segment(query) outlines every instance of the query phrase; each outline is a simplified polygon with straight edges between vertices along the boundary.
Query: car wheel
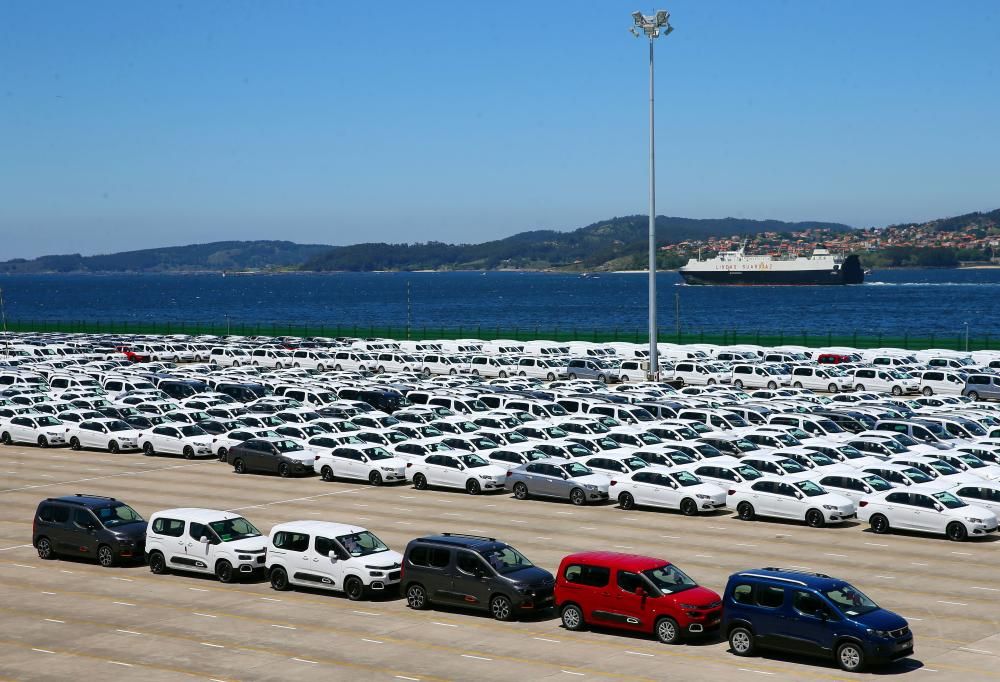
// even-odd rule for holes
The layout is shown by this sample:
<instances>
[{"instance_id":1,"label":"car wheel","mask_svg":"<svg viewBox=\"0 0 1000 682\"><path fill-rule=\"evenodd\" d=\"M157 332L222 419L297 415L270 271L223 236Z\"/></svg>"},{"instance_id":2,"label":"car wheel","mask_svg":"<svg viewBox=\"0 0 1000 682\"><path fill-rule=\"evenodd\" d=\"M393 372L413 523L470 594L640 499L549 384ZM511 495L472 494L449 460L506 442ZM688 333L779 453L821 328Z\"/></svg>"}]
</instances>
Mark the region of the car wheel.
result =
<instances>
[{"instance_id":1,"label":"car wheel","mask_svg":"<svg viewBox=\"0 0 1000 682\"><path fill-rule=\"evenodd\" d=\"M825 524L825 519L822 513L816 509L810 509L805 516L805 520L808 526L815 528L823 527Z\"/></svg>"},{"instance_id":2,"label":"car wheel","mask_svg":"<svg viewBox=\"0 0 1000 682\"><path fill-rule=\"evenodd\" d=\"M869 519L870 526L873 532L877 534L884 534L888 533L890 529L890 525L887 518L883 515L879 514L875 514Z\"/></svg>"},{"instance_id":3,"label":"car wheel","mask_svg":"<svg viewBox=\"0 0 1000 682\"><path fill-rule=\"evenodd\" d=\"M769 381L767 385L767 388L772 391L777 389L778 387L777 383L773 381Z\"/></svg>"},{"instance_id":4,"label":"car wheel","mask_svg":"<svg viewBox=\"0 0 1000 682\"><path fill-rule=\"evenodd\" d=\"M299 368L301 367L300 363L296 362L291 366L294 368Z\"/></svg>"},{"instance_id":5,"label":"car wheel","mask_svg":"<svg viewBox=\"0 0 1000 682\"><path fill-rule=\"evenodd\" d=\"M837 663L842 670L849 672L860 672L864 667L864 652L860 645L853 642L848 642L839 646L837 650Z\"/></svg>"},{"instance_id":6,"label":"car wheel","mask_svg":"<svg viewBox=\"0 0 1000 682\"><path fill-rule=\"evenodd\" d=\"M478 480L474 479L469 479L467 482L465 487L468 494L473 495L477 495L481 493L481 486Z\"/></svg>"},{"instance_id":7,"label":"car wheel","mask_svg":"<svg viewBox=\"0 0 1000 682\"><path fill-rule=\"evenodd\" d=\"M479 370L477 369L473 369L471 373L473 375L478 377L480 374Z\"/></svg>"},{"instance_id":8,"label":"car wheel","mask_svg":"<svg viewBox=\"0 0 1000 682\"><path fill-rule=\"evenodd\" d=\"M580 488L573 488L570 493L569 498L571 502L575 505L579 506L583 505L586 501L586 496L584 491Z\"/></svg>"},{"instance_id":9,"label":"car wheel","mask_svg":"<svg viewBox=\"0 0 1000 682\"><path fill-rule=\"evenodd\" d=\"M737 626L730 631L728 639L732 651L736 656L747 657L753 655L755 648L754 636L748 628L741 626Z\"/></svg>"},{"instance_id":10,"label":"car wheel","mask_svg":"<svg viewBox=\"0 0 1000 682\"><path fill-rule=\"evenodd\" d=\"M336 364L334 368L334 370L339 372L342 371L342 365L338 364Z\"/></svg>"},{"instance_id":11,"label":"car wheel","mask_svg":"<svg viewBox=\"0 0 1000 682\"><path fill-rule=\"evenodd\" d=\"M285 478L289 477L291 472L289 465L286 463L282 463L279 465L278 472L279 476Z\"/></svg>"},{"instance_id":12,"label":"car wheel","mask_svg":"<svg viewBox=\"0 0 1000 682\"><path fill-rule=\"evenodd\" d=\"M933 390L930 386L926 386L921 391L924 396L928 396L928 397L933 395Z\"/></svg>"},{"instance_id":13,"label":"car wheel","mask_svg":"<svg viewBox=\"0 0 1000 682\"><path fill-rule=\"evenodd\" d=\"M903 391L901 387L897 385L898 386L893 386L891 390L892 395L897 396L898 396L902 395Z\"/></svg>"},{"instance_id":14,"label":"car wheel","mask_svg":"<svg viewBox=\"0 0 1000 682\"><path fill-rule=\"evenodd\" d=\"M428 488L426 477L422 474L414 474L413 480L413 484L414 488L420 490L424 490Z\"/></svg>"},{"instance_id":15,"label":"car wheel","mask_svg":"<svg viewBox=\"0 0 1000 682\"><path fill-rule=\"evenodd\" d=\"M707 382L707 385L715 385L716 383L717 382L713 379L709 379Z\"/></svg>"},{"instance_id":16,"label":"car wheel","mask_svg":"<svg viewBox=\"0 0 1000 682\"><path fill-rule=\"evenodd\" d=\"M274 365L274 369L276 370L280 370L284 368L283 367L282 363L279 362Z\"/></svg>"},{"instance_id":17,"label":"car wheel","mask_svg":"<svg viewBox=\"0 0 1000 682\"><path fill-rule=\"evenodd\" d=\"M280 566L274 566L269 573L269 579L272 589L276 591L285 591L291 588L290 586L286 570Z\"/></svg>"},{"instance_id":18,"label":"car wheel","mask_svg":"<svg viewBox=\"0 0 1000 682\"><path fill-rule=\"evenodd\" d=\"M739 389L743 389L744 387L742 380L736 379L738 380L734 381L734 386Z\"/></svg>"},{"instance_id":19,"label":"car wheel","mask_svg":"<svg viewBox=\"0 0 1000 682\"><path fill-rule=\"evenodd\" d=\"M556 378L554 374L554 373L549 372L546 376L546 380L552 382L550 381L555 381ZM526 374L522 373L522 376L526 376Z\"/></svg>"},{"instance_id":20,"label":"car wheel","mask_svg":"<svg viewBox=\"0 0 1000 682\"><path fill-rule=\"evenodd\" d=\"M81 445L79 439L73 436L70 440L70 449L77 451L81 449Z\"/></svg>"},{"instance_id":21,"label":"car wheel","mask_svg":"<svg viewBox=\"0 0 1000 682\"><path fill-rule=\"evenodd\" d=\"M358 577L354 576L349 576L344 583L344 589L348 598L353 601L358 601L363 598L365 590L364 585Z\"/></svg>"},{"instance_id":22,"label":"car wheel","mask_svg":"<svg viewBox=\"0 0 1000 682\"><path fill-rule=\"evenodd\" d=\"M111 454L116 454L120 452L120 448L118 442L113 440L108 443L108 449Z\"/></svg>"},{"instance_id":23,"label":"car wheel","mask_svg":"<svg viewBox=\"0 0 1000 682\"><path fill-rule=\"evenodd\" d=\"M836 384L831 383L828 387L828 392L832 393L836 393L838 392L838 388Z\"/></svg>"},{"instance_id":24,"label":"car wheel","mask_svg":"<svg viewBox=\"0 0 1000 682\"><path fill-rule=\"evenodd\" d=\"M624 510L630 510L635 507L635 503L634 498L629 492L624 492L619 495L618 500L620 508Z\"/></svg>"},{"instance_id":25,"label":"car wheel","mask_svg":"<svg viewBox=\"0 0 1000 682\"><path fill-rule=\"evenodd\" d=\"M240 366L240 362L238 361L233 361L231 367L238 367Z\"/></svg>"},{"instance_id":26,"label":"car wheel","mask_svg":"<svg viewBox=\"0 0 1000 682\"><path fill-rule=\"evenodd\" d=\"M597 379L600 383L605 384L607 383L607 378L604 374L599 374L597 378Z\"/></svg>"},{"instance_id":27,"label":"car wheel","mask_svg":"<svg viewBox=\"0 0 1000 682\"><path fill-rule=\"evenodd\" d=\"M660 642L666 644L672 644L677 643L680 639L680 631L677 623L673 618L665 617L657 621L655 627L655 633Z\"/></svg>"},{"instance_id":28,"label":"car wheel","mask_svg":"<svg viewBox=\"0 0 1000 682\"><path fill-rule=\"evenodd\" d=\"M228 451L225 447L221 447L218 451L217 455L219 461L224 462L227 460Z\"/></svg>"},{"instance_id":29,"label":"car wheel","mask_svg":"<svg viewBox=\"0 0 1000 682\"><path fill-rule=\"evenodd\" d=\"M686 516L696 516L698 513L698 507L696 502L690 498L685 498L680 505L680 512Z\"/></svg>"},{"instance_id":30,"label":"car wheel","mask_svg":"<svg viewBox=\"0 0 1000 682\"><path fill-rule=\"evenodd\" d=\"M569 604L564 607L561 612L561 618L563 626L568 630L573 631L578 631L585 628L585 623L581 609L574 604Z\"/></svg>"},{"instance_id":31,"label":"car wheel","mask_svg":"<svg viewBox=\"0 0 1000 682\"><path fill-rule=\"evenodd\" d=\"M193 459L195 454L194 449L190 446L185 446L182 452L185 459Z\"/></svg>"},{"instance_id":32,"label":"car wheel","mask_svg":"<svg viewBox=\"0 0 1000 682\"><path fill-rule=\"evenodd\" d=\"M49 560L54 558L54 553L51 542L48 537L40 537L36 543L36 550L39 558L43 560Z\"/></svg>"},{"instance_id":33,"label":"car wheel","mask_svg":"<svg viewBox=\"0 0 1000 682\"><path fill-rule=\"evenodd\" d=\"M628 375L623 374L619 376L619 382L622 383L628 383L629 379Z\"/></svg>"},{"instance_id":34,"label":"car wheel","mask_svg":"<svg viewBox=\"0 0 1000 682\"><path fill-rule=\"evenodd\" d=\"M974 402L979 400L979 395L976 391L973 391L969 392L968 397Z\"/></svg>"},{"instance_id":35,"label":"car wheel","mask_svg":"<svg viewBox=\"0 0 1000 682\"><path fill-rule=\"evenodd\" d=\"M568 375L568 379L572 380L576 380L577 379L577 375L574 373L569 373Z\"/></svg>"},{"instance_id":36,"label":"car wheel","mask_svg":"<svg viewBox=\"0 0 1000 682\"><path fill-rule=\"evenodd\" d=\"M508 377L508 375L506 371L501 370L498 374L498 378L500 378L504 379Z\"/></svg>"},{"instance_id":37,"label":"car wheel","mask_svg":"<svg viewBox=\"0 0 1000 682\"><path fill-rule=\"evenodd\" d=\"M793 383L793 388L800 389L803 387L801 383L797 381Z\"/></svg>"},{"instance_id":38,"label":"car wheel","mask_svg":"<svg viewBox=\"0 0 1000 682\"><path fill-rule=\"evenodd\" d=\"M242 474L246 473L246 469L244 461L241 459L237 459L233 462L234 472L238 474Z\"/></svg>"},{"instance_id":39,"label":"car wheel","mask_svg":"<svg viewBox=\"0 0 1000 682\"><path fill-rule=\"evenodd\" d=\"M857 384L855 387L855 391L860 392L866 391L865 390L865 386L862 384Z\"/></svg>"},{"instance_id":40,"label":"car wheel","mask_svg":"<svg viewBox=\"0 0 1000 682\"><path fill-rule=\"evenodd\" d=\"M48 441L46 437L44 436L39 436L37 440L37 443L39 447L43 448L47 448L48 446Z\"/></svg>"},{"instance_id":41,"label":"car wheel","mask_svg":"<svg viewBox=\"0 0 1000 682\"><path fill-rule=\"evenodd\" d=\"M215 574L221 583L230 583L234 581L235 573L233 566L228 560L222 559L217 562L215 568Z\"/></svg>"},{"instance_id":42,"label":"car wheel","mask_svg":"<svg viewBox=\"0 0 1000 682\"><path fill-rule=\"evenodd\" d=\"M425 367L422 372L424 376L425 377L429 377L432 375L432 371L429 367Z\"/></svg>"},{"instance_id":43,"label":"car wheel","mask_svg":"<svg viewBox=\"0 0 1000 682\"><path fill-rule=\"evenodd\" d=\"M418 584L411 584L407 589L406 593L407 605L414 610L423 610L428 608L428 602L426 592L422 585Z\"/></svg>"},{"instance_id":44,"label":"car wheel","mask_svg":"<svg viewBox=\"0 0 1000 682\"><path fill-rule=\"evenodd\" d=\"M529 494L527 486L522 482L517 482L513 487L513 493L516 499L520 500L524 500L528 498Z\"/></svg>"},{"instance_id":45,"label":"car wheel","mask_svg":"<svg viewBox=\"0 0 1000 682\"><path fill-rule=\"evenodd\" d=\"M149 456L154 456L155 452L153 445L149 442L146 442L143 446L143 451L144 455Z\"/></svg>"},{"instance_id":46,"label":"car wheel","mask_svg":"<svg viewBox=\"0 0 1000 682\"><path fill-rule=\"evenodd\" d=\"M381 486L383 483L383 478L380 472L376 471L372 471L369 476L369 481L371 485L376 486Z\"/></svg>"},{"instance_id":47,"label":"car wheel","mask_svg":"<svg viewBox=\"0 0 1000 682\"><path fill-rule=\"evenodd\" d=\"M494 618L499 621L512 621L514 616L513 607L510 599L503 595L497 595L490 601L490 610Z\"/></svg>"},{"instance_id":48,"label":"car wheel","mask_svg":"<svg viewBox=\"0 0 1000 682\"><path fill-rule=\"evenodd\" d=\"M98 561L101 566L107 568L113 567L115 564L115 556L113 550L107 545L100 545L97 554Z\"/></svg>"},{"instance_id":49,"label":"car wheel","mask_svg":"<svg viewBox=\"0 0 1000 682\"><path fill-rule=\"evenodd\" d=\"M378 366L376 370L376 373L381 374L386 372L384 371L386 371L384 366Z\"/></svg>"},{"instance_id":50,"label":"car wheel","mask_svg":"<svg viewBox=\"0 0 1000 682\"><path fill-rule=\"evenodd\" d=\"M968 532L964 525L961 522L955 521L949 524L946 529L947 538L952 541L960 542L966 540Z\"/></svg>"},{"instance_id":51,"label":"car wheel","mask_svg":"<svg viewBox=\"0 0 1000 682\"><path fill-rule=\"evenodd\" d=\"M164 556L160 551L153 551L149 556L148 562L151 573L159 575L168 573L168 571Z\"/></svg>"},{"instance_id":52,"label":"car wheel","mask_svg":"<svg viewBox=\"0 0 1000 682\"><path fill-rule=\"evenodd\" d=\"M449 373L449 375L453 376L457 374L457 370L454 368L450 368Z\"/></svg>"},{"instance_id":53,"label":"car wheel","mask_svg":"<svg viewBox=\"0 0 1000 682\"><path fill-rule=\"evenodd\" d=\"M738 504L737 511L738 517L742 520L747 521L751 521L755 519L755 510L751 503L745 501Z\"/></svg>"}]
</instances>

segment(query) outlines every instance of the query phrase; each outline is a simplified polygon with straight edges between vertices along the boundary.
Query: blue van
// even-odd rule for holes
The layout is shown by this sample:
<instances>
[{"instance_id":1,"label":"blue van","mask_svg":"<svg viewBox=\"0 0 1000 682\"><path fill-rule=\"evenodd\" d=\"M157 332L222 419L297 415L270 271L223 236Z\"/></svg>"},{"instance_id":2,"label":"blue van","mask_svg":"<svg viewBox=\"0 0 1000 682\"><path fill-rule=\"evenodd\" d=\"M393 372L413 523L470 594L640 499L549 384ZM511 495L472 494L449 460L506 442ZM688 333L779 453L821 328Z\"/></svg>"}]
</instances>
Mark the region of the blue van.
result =
<instances>
[{"instance_id":1,"label":"blue van","mask_svg":"<svg viewBox=\"0 0 1000 682\"><path fill-rule=\"evenodd\" d=\"M728 638L732 652L739 656L752 656L758 647L834 659L844 671L859 672L870 664L883 664L913 655L913 638L905 618L881 608L865 595L845 581L816 573L798 572L776 568L764 568L733 574L728 580L723 599L722 630Z\"/></svg>"}]
</instances>

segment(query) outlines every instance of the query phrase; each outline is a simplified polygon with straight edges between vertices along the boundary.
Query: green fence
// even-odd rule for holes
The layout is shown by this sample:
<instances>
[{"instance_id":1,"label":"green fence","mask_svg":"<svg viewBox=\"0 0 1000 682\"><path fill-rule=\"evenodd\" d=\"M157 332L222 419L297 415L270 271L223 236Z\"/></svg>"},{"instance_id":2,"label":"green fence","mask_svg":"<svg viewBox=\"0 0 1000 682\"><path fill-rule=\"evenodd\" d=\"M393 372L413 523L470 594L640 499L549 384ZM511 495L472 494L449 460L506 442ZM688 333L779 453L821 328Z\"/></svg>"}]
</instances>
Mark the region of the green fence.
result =
<instances>
[{"instance_id":1,"label":"green fence","mask_svg":"<svg viewBox=\"0 0 1000 682\"><path fill-rule=\"evenodd\" d=\"M168 322L73 320L7 320L7 329L16 332L58 332L130 335L139 334L163 334L324 337L370 337L419 340L428 339L508 339L520 341L538 340L648 343L646 329L620 329L601 330L559 326L548 327L540 326L504 327L486 325L447 327L392 325L310 325L275 322ZM860 348L894 347L913 350L932 348L959 350L1000 350L1000 335L979 335L967 337L963 334L882 335L850 330L840 330L823 333L789 330L681 330L663 328L659 332L658 342L689 344L700 343L723 345L751 344L764 346L795 345L810 347L845 346Z\"/></svg>"}]
</instances>

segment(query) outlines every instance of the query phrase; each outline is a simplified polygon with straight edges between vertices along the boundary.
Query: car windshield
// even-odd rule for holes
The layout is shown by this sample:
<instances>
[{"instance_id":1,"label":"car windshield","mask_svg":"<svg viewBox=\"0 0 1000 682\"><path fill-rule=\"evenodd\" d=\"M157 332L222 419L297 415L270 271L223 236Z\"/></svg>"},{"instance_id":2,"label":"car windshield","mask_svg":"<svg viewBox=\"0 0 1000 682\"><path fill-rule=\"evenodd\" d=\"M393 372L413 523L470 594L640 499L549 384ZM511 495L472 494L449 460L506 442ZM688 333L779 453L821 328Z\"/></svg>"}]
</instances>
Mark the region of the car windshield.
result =
<instances>
[{"instance_id":1,"label":"car windshield","mask_svg":"<svg viewBox=\"0 0 1000 682\"><path fill-rule=\"evenodd\" d=\"M893 487L888 481L877 475L871 474L873 475L864 476L863 481L876 492L881 492L889 489Z\"/></svg>"},{"instance_id":2,"label":"car windshield","mask_svg":"<svg viewBox=\"0 0 1000 682\"><path fill-rule=\"evenodd\" d=\"M694 458L687 454L680 452L671 452L666 455L674 465L679 465L690 464L696 462Z\"/></svg>"},{"instance_id":3,"label":"car windshield","mask_svg":"<svg viewBox=\"0 0 1000 682\"><path fill-rule=\"evenodd\" d=\"M491 439L487 437L471 438L470 441L476 445L480 449L495 449L499 447L497 443Z\"/></svg>"},{"instance_id":4,"label":"car windshield","mask_svg":"<svg viewBox=\"0 0 1000 682\"><path fill-rule=\"evenodd\" d=\"M697 587L697 583L683 572L675 566L669 564L658 568L646 570L642 574L663 594L674 594Z\"/></svg>"},{"instance_id":5,"label":"car windshield","mask_svg":"<svg viewBox=\"0 0 1000 682\"><path fill-rule=\"evenodd\" d=\"M480 552L483 559L499 573L502 574L512 573L524 569L533 567L533 564L515 549L509 546L487 550Z\"/></svg>"},{"instance_id":6,"label":"car windshield","mask_svg":"<svg viewBox=\"0 0 1000 682\"><path fill-rule=\"evenodd\" d=\"M904 453L908 451L908 448L894 439L892 438L888 438L881 443L890 450L895 453Z\"/></svg>"},{"instance_id":7,"label":"car windshield","mask_svg":"<svg viewBox=\"0 0 1000 682\"><path fill-rule=\"evenodd\" d=\"M824 454L817 452L812 452L808 457L818 466L827 466L835 464L835 460L828 456Z\"/></svg>"},{"instance_id":8,"label":"car windshield","mask_svg":"<svg viewBox=\"0 0 1000 682\"><path fill-rule=\"evenodd\" d=\"M760 449L757 445L747 440L743 439L738 439L731 442L741 451L746 452L756 451Z\"/></svg>"},{"instance_id":9,"label":"car windshield","mask_svg":"<svg viewBox=\"0 0 1000 682\"><path fill-rule=\"evenodd\" d=\"M844 433L844 429L831 420L818 420L817 425L827 433Z\"/></svg>"},{"instance_id":10,"label":"car windshield","mask_svg":"<svg viewBox=\"0 0 1000 682\"><path fill-rule=\"evenodd\" d=\"M279 452L292 452L305 450L302 446L290 440L281 440L273 443Z\"/></svg>"},{"instance_id":11,"label":"car windshield","mask_svg":"<svg viewBox=\"0 0 1000 682\"><path fill-rule=\"evenodd\" d=\"M368 456L371 461L390 459L394 456L383 448L377 447L365 449L364 453Z\"/></svg>"},{"instance_id":12,"label":"car windshield","mask_svg":"<svg viewBox=\"0 0 1000 682\"><path fill-rule=\"evenodd\" d=\"M337 540L352 557L360 557L387 551L388 547L379 539L373 534L368 531L363 531L336 537Z\"/></svg>"},{"instance_id":13,"label":"car windshield","mask_svg":"<svg viewBox=\"0 0 1000 682\"><path fill-rule=\"evenodd\" d=\"M128 430L132 430L132 426L123 421L117 420L108 423L107 428L112 432L119 432Z\"/></svg>"},{"instance_id":14,"label":"car windshield","mask_svg":"<svg viewBox=\"0 0 1000 682\"><path fill-rule=\"evenodd\" d=\"M645 468L648 466L648 463L644 460L638 457L631 457L620 460L631 469L634 470Z\"/></svg>"},{"instance_id":15,"label":"car windshield","mask_svg":"<svg viewBox=\"0 0 1000 682\"><path fill-rule=\"evenodd\" d=\"M952 475L960 473L958 469L944 461L938 460L932 460L929 465L942 475Z\"/></svg>"},{"instance_id":16,"label":"car windshield","mask_svg":"<svg viewBox=\"0 0 1000 682\"><path fill-rule=\"evenodd\" d=\"M566 448L572 456L576 457L580 457L587 456L593 453L586 447L578 444L571 444L566 446Z\"/></svg>"},{"instance_id":17,"label":"car windshield","mask_svg":"<svg viewBox=\"0 0 1000 682\"><path fill-rule=\"evenodd\" d=\"M701 482L696 476L686 471L682 471L671 474L671 476L681 487L691 487L700 484Z\"/></svg>"},{"instance_id":18,"label":"car windshield","mask_svg":"<svg viewBox=\"0 0 1000 682\"><path fill-rule=\"evenodd\" d=\"M933 494L933 498L949 509L954 509L967 506L967 504L963 502L952 494L949 492L944 491Z\"/></svg>"},{"instance_id":19,"label":"car windshield","mask_svg":"<svg viewBox=\"0 0 1000 682\"><path fill-rule=\"evenodd\" d=\"M879 609L878 605L865 595L849 584L846 583L823 593L845 616L856 617L870 613Z\"/></svg>"},{"instance_id":20,"label":"car windshield","mask_svg":"<svg viewBox=\"0 0 1000 682\"><path fill-rule=\"evenodd\" d=\"M61 424L61 422L55 418L50 416L45 416L43 417L39 417L35 419L38 426L57 426Z\"/></svg>"},{"instance_id":21,"label":"car windshield","mask_svg":"<svg viewBox=\"0 0 1000 682\"><path fill-rule=\"evenodd\" d=\"M213 522L209 524L210 528L218 535L221 541L228 542L261 536L260 531L244 518L238 517L236 518Z\"/></svg>"},{"instance_id":22,"label":"car windshield","mask_svg":"<svg viewBox=\"0 0 1000 682\"><path fill-rule=\"evenodd\" d=\"M795 483L795 486L808 497L813 497L825 494L825 491L818 485L810 481L803 481Z\"/></svg>"},{"instance_id":23,"label":"car windshield","mask_svg":"<svg viewBox=\"0 0 1000 682\"><path fill-rule=\"evenodd\" d=\"M300 428L302 432L309 436L313 436L323 434L327 432L324 429L318 426L314 425L308 425Z\"/></svg>"},{"instance_id":24,"label":"car windshield","mask_svg":"<svg viewBox=\"0 0 1000 682\"><path fill-rule=\"evenodd\" d=\"M477 468L489 465L489 462L478 455L474 454L465 455L459 456L459 460L469 468Z\"/></svg>"},{"instance_id":25,"label":"car windshield","mask_svg":"<svg viewBox=\"0 0 1000 682\"><path fill-rule=\"evenodd\" d=\"M763 474L755 468L748 465L743 465L734 467L734 471L747 480L754 480L763 477Z\"/></svg>"},{"instance_id":26,"label":"car windshield","mask_svg":"<svg viewBox=\"0 0 1000 682\"><path fill-rule=\"evenodd\" d=\"M777 461L777 464L787 473L799 473L806 472L808 469L794 460L784 458Z\"/></svg>"},{"instance_id":27,"label":"car windshield","mask_svg":"<svg viewBox=\"0 0 1000 682\"><path fill-rule=\"evenodd\" d=\"M183 435L188 437L208 435L206 431L199 426L195 425L188 425L179 427L180 430Z\"/></svg>"},{"instance_id":28,"label":"car windshield","mask_svg":"<svg viewBox=\"0 0 1000 682\"><path fill-rule=\"evenodd\" d=\"M585 466L577 462L573 462L562 465L562 469L567 472L570 477L580 477L592 474L593 472Z\"/></svg>"},{"instance_id":29,"label":"car windshield","mask_svg":"<svg viewBox=\"0 0 1000 682\"><path fill-rule=\"evenodd\" d=\"M983 461L974 455L968 454L961 454L957 457L971 468L977 469L979 468L983 468L987 465Z\"/></svg>"},{"instance_id":30,"label":"car windshield","mask_svg":"<svg viewBox=\"0 0 1000 682\"><path fill-rule=\"evenodd\" d=\"M144 520L138 513L126 504L119 503L119 504L98 508L93 511L102 524L107 528L112 528L133 523L143 522Z\"/></svg>"},{"instance_id":31,"label":"car windshield","mask_svg":"<svg viewBox=\"0 0 1000 682\"><path fill-rule=\"evenodd\" d=\"M847 459L856 459L863 458L865 455L860 451L852 446L845 446L847 445L839 447L839 452Z\"/></svg>"},{"instance_id":32,"label":"car windshield","mask_svg":"<svg viewBox=\"0 0 1000 682\"><path fill-rule=\"evenodd\" d=\"M454 449L452 447L442 442L437 443L432 443L425 446L428 452L444 452L451 451Z\"/></svg>"},{"instance_id":33,"label":"car windshield","mask_svg":"<svg viewBox=\"0 0 1000 682\"><path fill-rule=\"evenodd\" d=\"M894 440L903 445L908 447L911 446L918 445L918 442L906 434L901 433L897 433L892 436Z\"/></svg>"},{"instance_id":34,"label":"car windshield","mask_svg":"<svg viewBox=\"0 0 1000 682\"><path fill-rule=\"evenodd\" d=\"M918 469L911 467L907 467L904 471L905 475L914 483L926 483L934 480L931 476Z\"/></svg>"},{"instance_id":35,"label":"car windshield","mask_svg":"<svg viewBox=\"0 0 1000 682\"><path fill-rule=\"evenodd\" d=\"M537 450L531 450L520 453L530 461L535 461L549 458L549 455Z\"/></svg>"},{"instance_id":36,"label":"car windshield","mask_svg":"<svg viewBox=\"0 0 1000 682\"><path fill-rule=\"evenodd\" d=\"M795 446L801 444L799 440L789 434L785 433L780 433L778 434L774 434L774 438L778 440L783 444L787 446Z\"/></svg>"}]
</instances>

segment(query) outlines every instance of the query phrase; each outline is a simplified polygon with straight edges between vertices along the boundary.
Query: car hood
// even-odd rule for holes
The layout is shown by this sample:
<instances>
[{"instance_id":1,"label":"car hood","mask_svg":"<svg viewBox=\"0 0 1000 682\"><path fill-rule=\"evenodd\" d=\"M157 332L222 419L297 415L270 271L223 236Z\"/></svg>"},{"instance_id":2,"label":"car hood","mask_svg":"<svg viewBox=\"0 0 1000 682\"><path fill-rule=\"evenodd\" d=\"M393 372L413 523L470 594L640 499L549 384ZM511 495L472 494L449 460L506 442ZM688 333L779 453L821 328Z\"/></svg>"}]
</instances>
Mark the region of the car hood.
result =
<instances>
[{"instance_id":1,"label":"car hood","mask_svg":"<svg viewBox=\"0 0 1000 682\"><path fill-rule=\"evenodd\" d=\"M711 590L701 586L697 586L690 589L684 590L675 594L666 595L678 602L692 605L703 608L722 603L720 595Z\"/></svg>"},{"instance_id":2,"label":"car hood","mask_svg":"<svg viewBox=\"0 0 1000 682\"><path fill-rule=\"evenodd\" d=\"M580 485L594 485L602 489L607 489L610 484L610 479L606 476L602 474L590 474L584 476L567 479L567 481Z\"/></svg>"},{"instance_id":3,"label":"car hood","mask_svg":"<svg viewBox=\"0 0 1000 682\"><path fill-rule=\"evenodd\" d=\"M847 612L848 617L855 621L873 629L887 631L897 630L908 626L908 622L904 618L893 612L880 608L864 615L856 616L851 616L849 610Z\"/></svg>"},{"instance_id":4,"label":"car hood","mask_svg":"<svg viewBox=\"0 0 1000 682\"><path fill-rule=\"evenodd\" d=\"M364 561L364 565L369 568L377 570L391 570L400 567L403 558L401 554L392 550L387 550L365 557L359 557L359 559Z\"/></svg>"},{"instance_id":5,"label":"car hood","mask_svg":"<svg viewBox=\"0 0 1000 682\"><path fill-rule=\"evenodd\" d=\"M548 571L534 566L509 573L501 574L506 578L519 585L526 587L544 587L553 586L555 582L553 575Z\"/></svg>"},{"instance_id":6,"label":"car hood","mask_svg":"<svg viewBox=\"0 0 1000 682\"><path fill-rule=\"evenodd\" d=\"M268 537L263 535L258 537L246 538L225 543L226 547L235 551L250 552L261 552L266 549Z\"/></svg>"},{"instance_id":7,"label":"car hood","mask_svg":"<svg viewBox=\"0 0 1000 682\"><path fill-rule=\"evenodd\" d=\"M146 532L148 524L145 522L131 523L115 528L109 529L118 539L129 539L139 541L145 539Z\"/></svg>"},{"instance_id":8,"label":"car hood","mask_svg":"<svg viewBox=\"0 0 1000 682\"><path fill-rule=\"evenodd\" d=\"M285 458L305 463L312 463L316 458L316 453L308 450L296 451L282 453Z\"/></svg>"},{"instance_id":9,"label":"car hood","mask_svg":"<svg viewBox=\"0 0 1000 682\"><path fill-rule=\"evenodd\" d=\"M945 509L944 512L947 516L958 518L967 518L969 517L982 519L988 526L997 522L997 516L991 511L981 506L971 504L967 506L954 509Z\"/></svg>"}]
</instances>

